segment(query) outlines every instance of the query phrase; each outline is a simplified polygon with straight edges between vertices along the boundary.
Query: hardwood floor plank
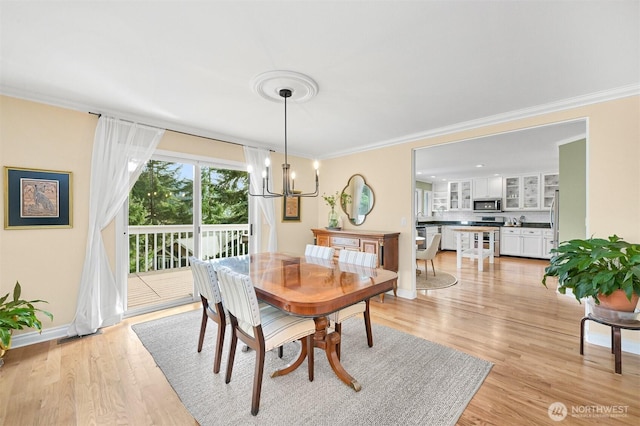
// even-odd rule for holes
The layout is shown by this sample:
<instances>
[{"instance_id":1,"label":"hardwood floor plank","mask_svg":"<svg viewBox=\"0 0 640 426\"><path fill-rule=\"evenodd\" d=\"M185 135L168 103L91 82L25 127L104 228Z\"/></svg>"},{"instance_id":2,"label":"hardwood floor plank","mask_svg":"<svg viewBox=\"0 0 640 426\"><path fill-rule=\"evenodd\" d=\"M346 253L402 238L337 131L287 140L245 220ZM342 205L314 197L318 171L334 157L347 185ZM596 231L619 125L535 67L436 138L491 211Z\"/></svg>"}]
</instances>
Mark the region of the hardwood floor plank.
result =
<instances>
[{"instance_id":1,"label":"hardwood floor plank","mask_svg":"<svg viewBox=\"0 0 640 426\"><path fill-rule=\"evenodd\" d=\"M614 360L610 349L586 343L584 356L579 355L579 323L585 309L571 297L556 294L554 284L548 290L540 284L546 261L502 257L480 274L475 265L466 260L459 271L455 266L455 254L439 253L435 260L436 272L445 271L458 276L459 283L446 289L421 291L414 301L386 296L383 304L376 300L371 303L372 321L490 361L496 364L460 418L458 425L530 425L553 424L547 413L550 403L563 402L569 411L622 406L627 410L626 416L617 418L586 416L567 418L563 424L580 425L610 424L635 425L640 417L640 356L623 352L622 375L614 374ZM5 366L0 369L0 424L13 426L31 424L54 425L128 424L133 425L197 425L131 328L132 324L199 308L198 302L125 320L115 326L104 328L100 334L69 340L64 343L49 342L13 349L7 353Z\"/></svg>"}]
</instances>

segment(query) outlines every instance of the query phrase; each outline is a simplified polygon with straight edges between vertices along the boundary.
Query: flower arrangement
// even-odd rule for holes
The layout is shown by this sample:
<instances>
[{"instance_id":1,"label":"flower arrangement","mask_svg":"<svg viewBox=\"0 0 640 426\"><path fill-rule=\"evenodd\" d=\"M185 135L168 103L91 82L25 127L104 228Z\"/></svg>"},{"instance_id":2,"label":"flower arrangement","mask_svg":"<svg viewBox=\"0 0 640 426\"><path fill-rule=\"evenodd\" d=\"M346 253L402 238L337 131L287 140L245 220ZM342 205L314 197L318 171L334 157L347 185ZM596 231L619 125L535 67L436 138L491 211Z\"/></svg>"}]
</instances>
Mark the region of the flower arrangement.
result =
<instances>
[{"instance_id":1,"label":"flower arrangement","mask_svg":"<svg viewBox=\"0 0 640 426\"><path fill-rule=\"evenodd\" d=\"M335 210L336 203L340 200L341 205L344 206L351 202L351 195L344 193L345 192L339 193L338 191L333 195L329 195L323 194L322 198L324 199L325 203L331 207L331 210L329 214L328 224L329 229L339 229L339 218L338 214Z\"/></svg>"},{"instance_id":2,"label":"flower arrangement","mask_svg":"<svg viewBox=\"0 0 640 426\"><path fill-rule=\"evenodd\" d=\"M326 204L330 206L333 211L338 200L340 200L341 205L345 205L351 203L351 195L343 192L339 193L337 190L334 195L327 196L325 193L322 197L326 203Z\"/></svg>"}]
</instances>

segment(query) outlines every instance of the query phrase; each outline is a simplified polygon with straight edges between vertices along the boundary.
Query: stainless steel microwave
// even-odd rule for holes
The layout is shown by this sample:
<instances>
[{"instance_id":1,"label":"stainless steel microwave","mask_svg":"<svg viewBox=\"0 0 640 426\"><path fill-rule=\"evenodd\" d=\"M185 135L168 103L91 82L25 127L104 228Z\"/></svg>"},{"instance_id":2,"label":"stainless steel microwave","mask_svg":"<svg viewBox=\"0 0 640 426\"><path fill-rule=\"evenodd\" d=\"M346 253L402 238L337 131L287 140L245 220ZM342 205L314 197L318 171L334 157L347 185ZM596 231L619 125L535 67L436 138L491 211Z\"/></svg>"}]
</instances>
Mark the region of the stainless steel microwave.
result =
<instances>
[{"instance_id":1,"label":"stainless steel microwave","mask_svg":"<svg viewBox=\"0 0 640 426\"><path fill-rule=\"evenodd\" d=\"M473 201L473 212L502 212L502 199L477 199Z\"/></svg>"}]
</instances>

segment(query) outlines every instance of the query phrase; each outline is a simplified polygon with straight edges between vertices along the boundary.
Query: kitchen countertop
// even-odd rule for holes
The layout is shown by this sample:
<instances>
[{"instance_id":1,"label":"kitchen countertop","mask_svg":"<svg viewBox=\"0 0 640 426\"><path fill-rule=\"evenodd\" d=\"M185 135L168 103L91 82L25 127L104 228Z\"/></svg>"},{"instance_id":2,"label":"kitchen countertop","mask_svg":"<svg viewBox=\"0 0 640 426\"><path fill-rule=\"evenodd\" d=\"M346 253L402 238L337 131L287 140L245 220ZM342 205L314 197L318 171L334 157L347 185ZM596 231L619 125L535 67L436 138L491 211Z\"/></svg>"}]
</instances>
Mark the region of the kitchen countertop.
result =
<instances>
[{"instance_id":1,"label":"kitchen countertop","mask_svg":"<svg viewBox=\"0 0 640 426\"><path fill-rule=\"evenodd\" d=\"M424 227L446 225L452 225L459 226L457 225L472 226L483 226L523 228L535 228L550 229L551 227L549 223L539 222L523 222L521 226L507 225L503 223L482 221L422 221L417 223L417 227Z\"/></svg>"}]
</instances>

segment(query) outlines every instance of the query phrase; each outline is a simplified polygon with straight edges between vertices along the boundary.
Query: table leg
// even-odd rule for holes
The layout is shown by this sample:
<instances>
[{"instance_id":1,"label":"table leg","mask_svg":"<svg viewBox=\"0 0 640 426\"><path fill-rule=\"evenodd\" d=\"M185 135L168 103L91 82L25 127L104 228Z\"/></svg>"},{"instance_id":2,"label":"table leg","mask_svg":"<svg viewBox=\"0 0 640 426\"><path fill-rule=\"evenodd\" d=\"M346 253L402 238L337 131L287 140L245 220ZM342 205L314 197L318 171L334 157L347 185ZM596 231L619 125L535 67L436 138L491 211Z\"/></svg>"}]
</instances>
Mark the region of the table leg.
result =
<instances>
[{"instance_id":1,"label":"table leg","mask_svg":"<svg viewBox=\"0 0 640 426\"><path fill-rule=\"evenodd\" d=\"M327 317L319 317L314 319L316 324L316 332L314 338L314 346L325 350L326 355L330 365L338 378L357 392L361 390L361 386L358 381L349 374L343 367L337 354L337 347L340 342L341 337L339 333L334 332L327 334L328 321Z\"/></svg>"},{"instance_id":2,"label":"table leg","mask_svg":"<svg viewBox=\"0 0 640 426\"><path fill-rule=\"evenodd\" d=\"M489 246L490 254L489 263L492 264L494 263L494 249L495 245L494 236L494 231L490 231L489 234L489 238L490 238L489 242L490 242Z\"/></svg>"},{"instance_id":3,"label":"table leg","mask_svg":"<svg viewBox=\"0 0 640 426\"><path fill-rule=\"evenodd\" d=\"M280 370L274 371L271 375L271 377L276 377L285 375L295 370L302 364L304 360L307 356L307 345L305 341L301 341L301 349L298 358L294 361Z\"/></svg>"},{"instance_id":4,"label":"table leg","mask_svg":"<svg viewBox=\"0 0 640 426\"><path fill-rule=\"evenodd\" d=\"M462 265L462 241L461 232L456 232L456 248L457 254L456 261L457 269L460 269Z\"/></svg>"},{"instance_id":5,"label":"table leg","mask_svg":"<svg viewBox=\"0 0 640 426\"><path fill-rule=\"evenodd\" d=\"M471 238L473 238L477 237L477 251L478 267L478 271L481 272L483 271L484 258L483 257L483 234L481 231L480 233L470 234L470 241L475 241Z\"/></svg>"}]
</instances>

